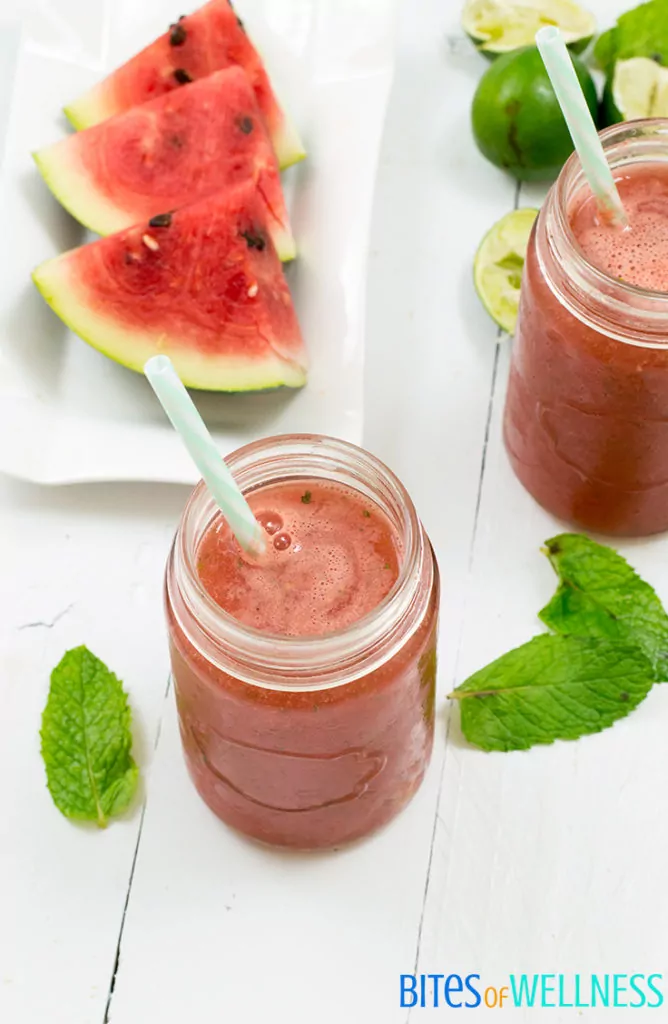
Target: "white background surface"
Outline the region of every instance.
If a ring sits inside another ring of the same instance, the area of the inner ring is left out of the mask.
[[[504,984],[510,972],[666,972],[668,965],[668,818],[666,814],[668,689],[658,687],[634,715],[600,736],[519,754],[485,755],[463,745],[454,718],[448,727],[444,694],[479,666],[540,630],[535,613],[553,592],[554,578],[538,548],[563,526],[538,509],[511,476],[498,431],[509,358],[471,290],[471,258],[482,233],[517,199],[514,183],[478,157],[467,125],[471,94],[486,64],[459,39],[459,0],[409,0],[402,20],[397,75],[387,123],[376,198],[368,288],[365,443],[400,473],[415,499],[436,548],[443,579],[438,721],[434,760],[426,783],[409,809],[383,833],[347,851],[297,857],[263,850],[229,832],[199,801],[183,770],[171,694],[165,695],[168,672],[160,593],[164,558],[187,491],[179,487],[105,484],[52,489],[3,480],[0,493],[2,673],[0,679],[0,1021],[4,1024],[165,1024],[405,1024],[444,1017],[453,1011],[399,1010],[398,974],[411,971],[480,973],[487,984]],[[120,674],[132,694],[147,806],[103,833],[73,826],[54,810],[44,784],[37,732],[51,669],[67,647],[84,642]],[[664,538],[620,547],[668,601],[668,545]],[[545,1010],[549,1021],[605,1021],[606,1011]],[[617,0],[593,2],[604,25],[624,7]],[[505,1012],[517,1022],[540,1019],[541,1010]],[[109,1011],[105,1018],[121,929],[120,959]],[[536,189],[519,196],[523,206],[541,197]],[[616,1010],[614,1020],[638,1019],[630,1011]]]

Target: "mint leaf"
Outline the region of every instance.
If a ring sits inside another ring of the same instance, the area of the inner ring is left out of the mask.
[[[546,552],[561,583],[554,597],[539,614],[540,619],[554,632],[565,635],[611,638],[637,644],[652,662],[656,682],[668,680],[668,616],[655,592],[616,551],[579,534],[563,534],[546,542]]]
[[[608,75],[612,70],[616,61],[628,59],[632,57],[646,57],[657,60],[661,64],[668,65],[668,0],[650,0],[620,16],[615,27],[602,35],[597,42],[594,51],[595,60]]]
[[[543,635],[508,653],[473,675],[449,696],[460,701],[462,731],[469,742],[487,751],[505,751],[527,749],[536,744],[549,744],[559,739],[566,740],[601,731],[628,714],[642,702],[653,685],[652,665],[640,649],[633,645],[605,640]]]
[[[52,673],[49,695],[42,717],[41,750],[46,769],[48,788],[58,809],[69,818],[95,821],[104,828],[110,818],[123,812],[129,804],[137,787],[138,769],[131,756],[131,713],[122,684],[114,674],[83,645],[67,652]]]

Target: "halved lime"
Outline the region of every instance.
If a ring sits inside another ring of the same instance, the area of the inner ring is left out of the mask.
[[[636,119],[668,116],[668,69],[646,57],[636,57],[616,62],[612,77],[607,81],[603,102],[604,117],[607,124]]]
[[[509,52],[534,43],[536,32],[547,25],[555,25],[560,28],[567,44],[577,52],[586,48],[596,30],[596,21],[592,14],[584,9],[574,0],[466,0],[462,18],[463,28],[476,43],[482,52],[492,56]]]
[[[498,325],[509,334],[513,333],[516,325],[519,303],[521,280],[529,238],[538,210],[526,208],[512,211],[495,224],[483,240],[474,258],[474,283],[479,296],[487,311]]]

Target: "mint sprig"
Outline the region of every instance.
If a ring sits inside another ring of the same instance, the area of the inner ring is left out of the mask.
[[[462,732],[470,742],[486,751],[523,750],[537,744],[549,744],[557,740],[566,740],[601,731],[627,715],[639,705],[653,685],[653,673],[650,661],[637,646],[607,640],[543,635],[508,653],[473,675],[450,695],[460,703]]]
[[[668,616],[655,592],[616,551],[579,534],[562,534],[546,542],[544,549],[560,581],[556,594],[538,615],[554,633],[534,638],[471,676],[449,696],[460,703],[462,732],[470,742],[487,751],[519,750],[600,731],[629,714],[643,700],[655,682],[668,679]]]
[[[584,637],[603,637],[636,643],[652,662],[655,681],[666,681],[668,677],[668,616],[653,588],[641,578],[622,556],[612,549],[579,534],[562,534],[546,542],[545,551],[560,581],[556,594],[538,616],[554,633]]]
[[[48,787],[57,809],[71,819],[95,821],[100,827],[106,827],[110,818],[122,813],[130,804],[138,783],[138,769],[131,755],[131,713],[122,684],[114,674],[83,645],[67,652],[52,673],[49,695],[42,717],[41,750],[46,769]]]

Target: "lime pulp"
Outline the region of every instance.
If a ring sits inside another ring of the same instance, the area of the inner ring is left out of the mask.
[[[536,209],[526,208],[512,211],[495,224],[482,240],[474,259],[474,284],[484,307],[499,327],[508,334],[514,333],[518,313],[522,273],[531,231],[538,213]]]
[[[548,25],[555,25],[560,28],[567,44],[580,51],[586,47],[596,31],[596,22],[594,17],[573,0],[467,0],[462,17],[463,28],[484,53],[491,55],[506,53],[533,44],[537,30]]]
[[[648,57],[635,57],[619,61],[615,64],[614,71],[606,86],[603,103],[604,119],[607,124],[630,120],[668,116],[668,69]]]

